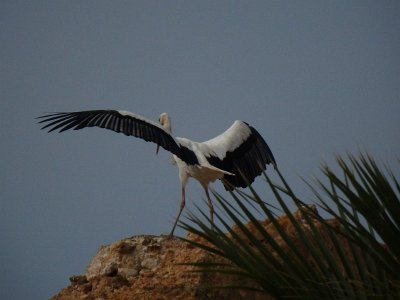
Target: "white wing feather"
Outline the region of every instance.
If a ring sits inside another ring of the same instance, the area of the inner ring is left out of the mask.
[[[221,160],[225,158],[227,152],[232,152],[236,149],[251,135],[251,131],[249,127],[243,121],[236,120],[226,131],[219,135],[211,139],[199,144],[204,155],[209,156],[211,155],[216,156]]]

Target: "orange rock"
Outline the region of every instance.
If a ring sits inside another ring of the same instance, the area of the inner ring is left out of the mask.
[[[215,285],[226,285],[239,278],[222,274],[210,273],[192,272],[195,267],[182,264],[190,262],[224,262],[221,258],[217,257],[175,237],[142,235],[124,239],[100,248],[87,267],[85,275],[70,277],[71,284],[51,299],[56,300],[84,299],[88,300],[101,299],[115,299],[119,300],[140,299],[162,300],[173,299],[197,300],[202,299],[227,299],[231,300],[250,299],[259,300],[264,299],[269,300],[273,298],[266,294],[248,290],[215,289],[209,287]],[[309,258],[309,254],[299,241],[296,230],[287,216],[281,216],[278,220],[292,240],[304,254],[304,258]],[[275,227],[269,220],[259,222],[281,246],[285,247],[285,243],[281,238]],[[296,211],[294,217],[301,223],[307,234],[310,232],[308,225],[303,219],[301,211]],[[197,242],[206,243],[202,238],[189,233],[187,238]],[[257,231],[253,224],[247,224],[248,228],[257,236]],[[315,226],[320,230],[325,230],[319,223],[315,220]],[[330,240],[327,240],[327,247],[333,249]],[[231,231],[241,234],[235,226]],[[335,227],[340,225],[332,221],[331,225]],[[253,282],[248,284],[256,286]]]

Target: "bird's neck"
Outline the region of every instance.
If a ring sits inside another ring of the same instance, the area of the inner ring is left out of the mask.
[[[171,123],[169,118],[167,118],[164,123],[163,126],[164,129],[170,134],[172,134],[172,130]]]

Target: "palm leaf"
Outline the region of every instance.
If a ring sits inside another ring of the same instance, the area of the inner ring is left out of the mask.
[[[215,216],[221,226],[210,228],[211,219],[200,208],[201,219],[192,214],[188,214],[188,221],[181,222],[180,226],[202,239],[202,242],[184,239],[189,243],[204,250],[221,259],[208,262],[191,262],[198,272],[208,272],[234,275],[243,279],[227,286],[229,288],[240,288],[260,290],[278,299],[290,298],[303,299],[366,299],[377,298],[394,299],[400,296],[400,250],[398,246],[400,234],[400,186],[398,181],[390,170],[383,172],[370,155],[361,154],[357,157],[348,154],[346,159],[337,156],[336,160],[343,174],[339,176],[327,166],[321,167],[324,178],[315,180],[315,184],[307,183],[314,194],[316,202],[311,205],[297,197],[278,169],[280,184],[275,183],[264,173],[266,183],[280,207],[270,206],[250,185],[248,192],[236,190],[230,192],[229,199],[213,191],[216,202],[222,213],[216,212]],[[317,206],[333,219],[324,219],[316,211]],[[267,221],[261,222],[254,216],[253,210],[263,215]],[[276,216],[279,210],[285,214],[286,218]],[[288,207],[296,207],[298,212],[292,212]],[[230,227],[231,222],[235,224],[234,229]]]

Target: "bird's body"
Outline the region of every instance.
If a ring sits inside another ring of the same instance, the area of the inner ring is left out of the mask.
[[[193,177],[203,186],[208,200],[211,218],[213,220],[213,206],[208,191],[209,183],[218,179],[222,180],[226,189],[231,190],[236,187],[246,187],[259,175],[266,169],[266,164],[272,163],[276,169],[276,163],[272,153],[265,141],[255,129],[243,121],[236,121],[223,133],[214,138],[204,142],[195,142],[185,138],[173,138],[170,119],[167,113],[161,113],[159,120],[160,125],[143,117],[126,111],[108,110],[94,110],[68,113],[57,113],[41,116],[41,123],[48,123],[41,129],[50,128],[49,132],[57,129],[61,132],[70,129],[76,130],[94,126],[109,129],[130,136],[138,137],[157,144],[157,153],[160,146],[173,154],[173,160],[178,167],[181,186],[181,204],[179,212],[170,235],[172,235],[181,213],[185,205],[185,187],[189,177]]]
[[[213,182],[218,179],[222,179],[225,175],[229,175],[234,176],[235,174],[229,172],[218,168],[211,165],[208,161],[203,151],[207,149],[208,151],[208,146],[203,143],[194,142],[184,138],[177,138],[176,140],[182,145],[193,151],[196,156],[198,163],[192,165],[187,163],[175,155],[173,155],[173,159],[177,165],[179,170],[179,176],[182,184],[186,184],[189,177],[192,177],[199,181],[202,186],[206,188],[210,182]]]

